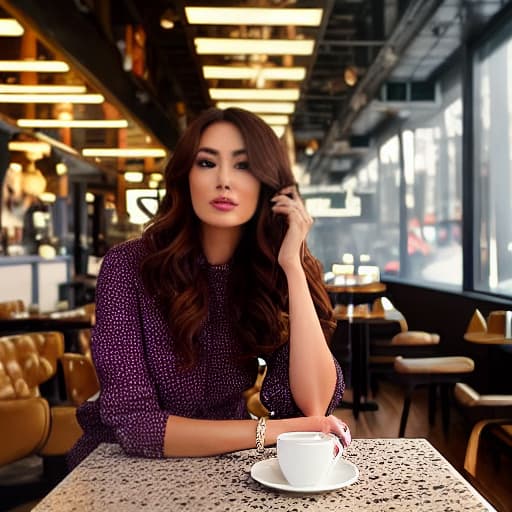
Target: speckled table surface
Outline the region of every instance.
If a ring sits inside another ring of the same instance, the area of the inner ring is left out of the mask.
[[[430,443],[423,439],[403,439],[355,439],[343,456],[359,468],[359,479],[352,484],[336,490],[311,494],[292,493],[269,488],[253,480],[250,474],[252,465],[263,459],[253,449],[210,458],[150,459],[127,457],[117,445],[102,444],[32,510],[39,512],[98,511],[255,511],[363,511],[367,512],[398,511],[452,511],[456,512],[494,510],[463,478]],[[275,449],[268,449],[264,457],[275,457]]]

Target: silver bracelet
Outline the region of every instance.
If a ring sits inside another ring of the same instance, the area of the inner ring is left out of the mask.
[[[265,443],[266,421],[266,417],[260,417],[257,424],[256,431],[256,452],[259,454],[263,454],[265,450]]]

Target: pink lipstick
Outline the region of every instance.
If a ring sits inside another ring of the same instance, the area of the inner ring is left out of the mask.
[[[224,197],[219,197],[214,199],[214,200],[210,202],[211,205],[218,210],[223,211],[230,211],[234,209],[237,205],[235,202],[228,198]]]

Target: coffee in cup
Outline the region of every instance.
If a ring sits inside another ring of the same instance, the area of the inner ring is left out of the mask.
[[[279,435],[277,439],[277,456],[279,465],[282,472],[289,484],[295,487],[311,487],[319,484],[327,479],[334,466],[343,454],[343,447],[340,441],[335,435],[318,432],[287,432]]]

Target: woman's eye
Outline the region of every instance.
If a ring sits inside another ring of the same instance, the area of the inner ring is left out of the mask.
[[[238,162],[235,167],[238,169],[244,170],[248,170],[250,168],[249,166],[249,162],[247,161],[240,161],[242,162]]]
[[[213,168],[215,165],[215,163],[207,159],[199,159],[197,160],[197,164],[199,167],[208,168]]]

